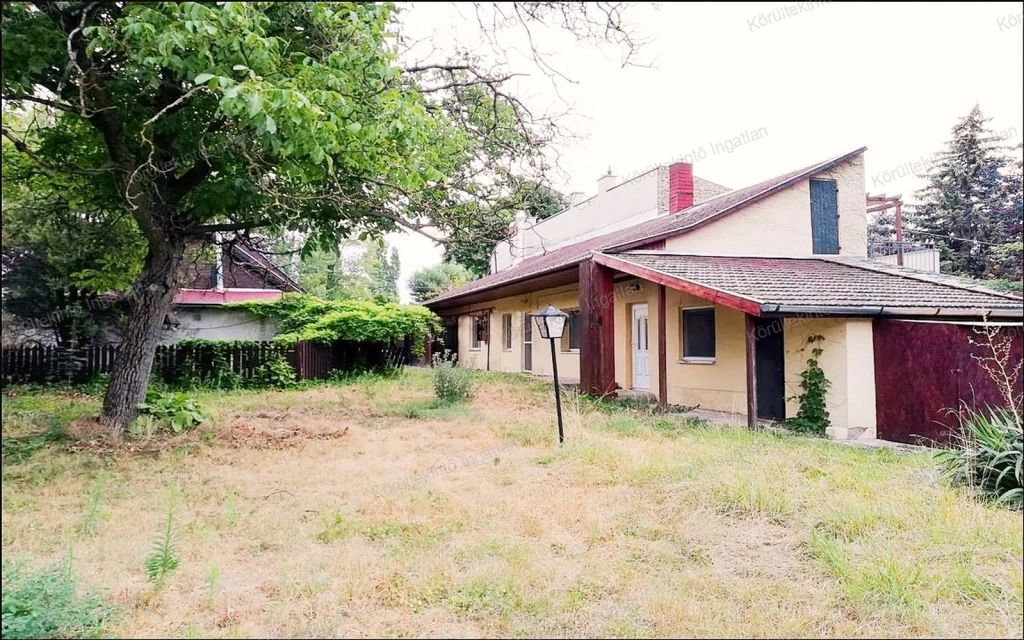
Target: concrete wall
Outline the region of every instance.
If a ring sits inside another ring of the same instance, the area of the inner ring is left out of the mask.
[[[230,310],[212,307],[180,307],[175,309],[173,313],[181,325],[175,330],[161,330],[160,343],[172,343],[184,339],[230,340],[243,340],[266,341],[272,340],[276,334],[276,320],[269,318],[260,318],[246,311],[234,309]]]
[[[805,180],[712,223],[666,241],[666,251],[680,252],[757,255],[779,255],[794,256],[813,255],[811,228],[809,180]],[[828,171],[817,174],[815,178],[837,180],[838,194],[840,255],[867,256],[867,218],[864,191],[863,156],[859,156]]]

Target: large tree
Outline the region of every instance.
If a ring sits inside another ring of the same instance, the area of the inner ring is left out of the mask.
[[[20,153],[50,173],[84,178],[69,185],[68,198],[103,201],[106,209],[124,211],[145,244],[145,257],[132,287],[124,342],[103,403],[102,421],[118,434],[133,417],[144,396],[156,346],[156,332],[172,302],[187,243],[213,233],[303,233],[311,245],[330,250],[342,237],[377,237],[401,227],[452,238],[473,216],[507,194],[523,174],[544,173],[544,148],[558,132],[553,120],[534,116],[507,86],[513,74],[500,64],[486,65],[469,52],[417,62],[401,57],[403,42],[395,5],[354,3],[208,3],[44,2],[3,3],[3,97],[6,109],[40,105],[49,116],[46,124],[17,127],[4,122],[3,134]],[[610,39],[634,48],[621,23],[619,5],[540,2],[503,5],[488,29],[529,29],[529,24],[554,23],[590,40]]]
[[[936,157],[936,163],[927,175],[928,185],[917,193],[920,204],[908,208],[908,235],[921,240],[934,242],[939,249],[944,271],[977,278],[993,275],[994,248],[1012,240],[1006,235],[1011,226],[1005,221],[1012,216],[1013,202],[1009,162],[1000,136],[986,126],[987,121],[977,104],[952,130],[953,137]]]
[[[421,303],[445,293],[450,290],[467,283],[473,279],[473,275],[464,265],[453,262],[443,262],[443,263],[418,270],[410,277],[409,285],[413,301]]]
[[[483,209],[457,228],[445,247],[445,260],[461,264],[477,277],[488,273],[494,248],[501,241],[510,240],[516,212],[523,211],[531,218],[538,221],[548,218],[565,209],[569,200],[562,194],[549,186],[530,180],[520,182],[510,191],[509,195],[496,200],[491,206]]]

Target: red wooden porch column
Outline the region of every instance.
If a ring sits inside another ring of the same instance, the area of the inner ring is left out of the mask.
[[[589,259],[580,263],[579,268],[580,323],[581,331],[580,354],[580,388],[583,393],[599,396],[613,394],[615,389],[614,326],[614,287],[612,270]]]
[[[748,428],[752,430],[758,430],[757,414],[758,410],[757,406],[756,363],[756,327],[753,315],[745,314],[746,387],[747,393],[747,420]]]
[[[658,291],[658,362],[659,388],[659,404],[663,406],[667,406],[667,354],[666,315],[666,286],[660,283]]]

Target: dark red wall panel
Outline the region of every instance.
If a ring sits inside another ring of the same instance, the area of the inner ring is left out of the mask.
[[[981,341],[984,337],[975,333],[972,325],[884,320],[874,322],[874,351],[876,390],[877,432],[879,438],[912,444],[938,442],[946,442],[956,418],[948,413],[963,403],[972,408],[982,408],[986,405],[1000,406],[1006,403],[989,375],[972,356],[985,353],[985,349],[971,344],[970,340]],[[1020,327],[1004,327],[999,332],[1011,338],[1011,362],[1020,362],[1022,357],[1022,331]]]

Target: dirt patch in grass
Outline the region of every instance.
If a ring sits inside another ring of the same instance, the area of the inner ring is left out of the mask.
[[[90,455],[54,446],[5,471],[3,555],[44,565],[62,557],[73,543],[76,572],[87,585],[104,588],[126,614],[109,633],[130,636],[567,636],[772,636],[776,637],[1021,636],[1022,530],[1021,516],[988,508],[932,479],[929,456],[852,449],[817,440],[758,434],[630,408],[597,407],[566,397],[566,444],[558,447],[549,387],[511,376],[483,377],[475,399],[453,406],[434,403],[428,375],[414,370],[402,378],[288,392],[211,394],[199,398],[212,416],[198,431],[165,441],[156,455]],[[180,494],[174,525],[181,563],[161,591],[147,583],[142,565],[165,521],[170,487]],[[72,439],[79,442],[91,433],[76,422]]]

